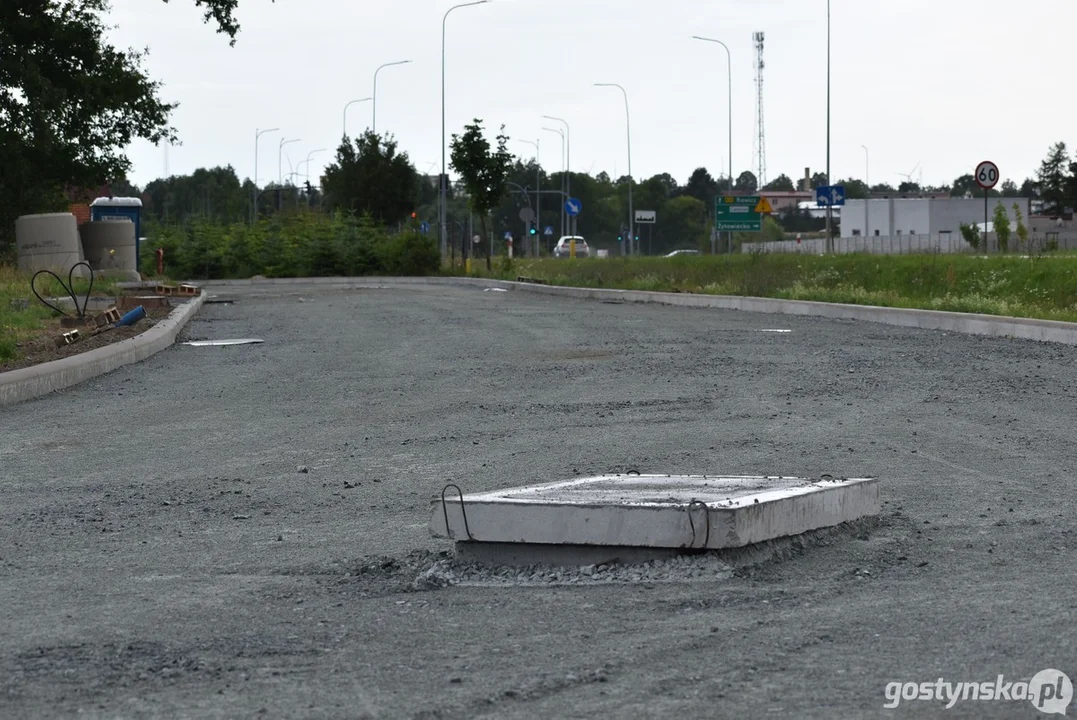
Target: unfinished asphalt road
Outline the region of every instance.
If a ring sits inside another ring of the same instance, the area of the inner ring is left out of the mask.
[[[1075,348],[816,319],[567,300],[469,288],[314,289],[242,288],[235,305],[207,305],[185,332],[189,338],[263,337],[263,345],[222,348],[177,347],[71,391],[0,410],[0,717],[620,718],[669,717],[1037,717],[1029,702],[903,702],[896,711],[882,708],[887,682],[1026,680],[1045,667],[1076,674],[1075,478]],[[523,587],[460,586],[419,591],[408,588],[449,546],[428,537],[429,502],[450,478],[469,492],[627,469],[649,472],[879,476],[885,503],[880,521],[724,577],[684,569],[682,582],[568,585],[542,578]]]

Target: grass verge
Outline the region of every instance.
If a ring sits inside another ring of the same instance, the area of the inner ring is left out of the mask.
[[[58,314],[41,304],[34,295],[31,289],[32,274],[23,273],[10,266],[0,264],[0,363],[19,358],[19,345],[33,339],[49,329]],[[66,292],[55,279],[47,275],[39,277],[35,287],[44,298],[68,296]],[[92,296],[110,296],[116,293],[115,281],[97,278],[92,289]],[[89,280],[75,280],[75,290],[80,302],[89,288]]]
[[[1025,256],[924,255],[918,256],[877,256],[860,254],[833,256],[758,254],[754,255],[568,260],[517,260],[509,264],[495,259],[493,272],[487,273],[483,264],[475,263],[472,276],[513,280],[518,276],[534,277],[556,285],[762,297],[962,312],[1068,321],[1077,321],[1077,254],[1052,254]]]

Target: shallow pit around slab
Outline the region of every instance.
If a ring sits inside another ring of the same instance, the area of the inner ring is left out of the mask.
[[[485,552],[475,548],[484,543],[542,546],[589,546],[646,549],[716,549],[742,547],[777,538],[791,536],[877,514],[880,506],[878,482],[872,478],[845,479],[750,476],[652,475],[629,474],[600,476],[476,494],[458,494],[452,487],[433,505],[430,526],[431,534],[467,544],[467,552]]]

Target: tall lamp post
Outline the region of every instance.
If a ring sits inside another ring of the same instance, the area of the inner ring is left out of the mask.
[[[731,88],[732,84],[731,77],[731,55],[728,46],[723,42],[716,39],[692,35],[693,39],[713,43],[720,45],[724,48],[727,55],[727,88],[728,98],[727,103],[728,119],[727,123],[728,127],[728,141],[729,181],[730,185],[729,190],[732,191],[733,182],[732,143],[732,117]],[[732,230],[728,234],[728,252],[732,253]]]
[[[279,177],[278,182],[278,188],[276,193],[277,197],[277,210],[280,211],[282,206],[282,198],[283,180],[282,165],[283,147],[288,144],[297,142],[301,139],[291,139],[285,140],[283,137],[280,141],[278,153],[278,173]]]
[[[869,236],[869,225],[870,219],[869,214],[870,194],[871,196],[870,185],[870,181],[869,177],[870,173],[869,158],[869,151],[865,144],[861,146],[865,153],[865,183],[867,186],[867,197],[865,201],[865,237]]]
[[[826,89],[827,93],[826,106],[826,124],[827,128],[826,149],[826,174],[828,187],[832,182],[830,164],[830,141],[831,129],[830,106],[831,60],[830,0],[827,0],[827,78]],[[826,224],[827,244],[828,251],[832,251],[832,202],[828,201],[827,206]]]
[[[565,158],[564,162],[565,168],[565,192],[571,198],[571,135],[569,123],[564,119],[552,116],[544,115],[543,118],[552,120],[562,123],[565,127]],[[572,226],[569,234],[574,236],[578,235],[577,218],[571,218],[569,221]]]
[[[631,139],[629,106],[627,93],[621,85],[614,83],[595,83],[595,87],[613,87],[617,88],[623,93],[626,113],[626,127],[628,142],[628,167],[629,189],[629,247],[631,248],[635,240],[635,236],[634,227],[635,223],[633,203],[633,184],[631,164]],[[634,249],[638,254],[638,248]]]
[[[541,223],[541,176],[540,153],[540,140],[532,141],[521,139],[518,141],[535,146],[536,184],[535,233],[534,237],[528,235],[531,250],[536,257],[540,254],[538,253],[539,241],[539,235]]]
[[[372,100],[373,99],[369,97],[350,101],[345,104],[343,112],[343,123],[342,138],[347,138],[347,113],[348,109],[351,105]]]
[[[306,165],[306,171],[305,180],[309,183],[310,172],[309,171],[309,165],[311,161],[312,156],[317,153],[326,151],[326,148],[319,148],[321,149],[316,149],[309,152],[305,161]]]
[[[254,187],[254,195],[252,207],[252,221],[257,218],[258,212],[257,206],[258,200],[258,161],[259,157],[258,152],[258,144],[260,136],[267,133],[279,131],[279,127],[262,130],[256,130],[255,145],[255,152],[254,175],[253,181]]]
[[[279,186],[283,186],[282,160],[283,154],[283,146],[289,144],[299,142],[301,139],[290,139],[286,140],[282,138],[279,145],[278,160],[279,181],[278,182]]]
[[[407,64],[412,63],[411,59],[383,64],[375,70],[374,76],[372,102],[373,107],[372,112],[372,132],[376,135],[376,108],[377,86],[378,75],[383,68]]]
[[[542,130],[558,134],[561,138],[562,146],[561,160],[562,158],[562,167],[561,190],[567,194],[565,190],[565,183],[567,176],[566,151],[566,139],[564,131],[558,128],[543,127]],[[565,236],[569,234],[565,216],[565,203],[562,201],[561,214],[561,237]]]
[[[447,256],[448,245],[447,236],[447,198],[446,155],[445,66],[445,43],[447,19],[452,12],[460,8],[485,4],[490,0],[473,0],[475,1],[455,5],[449,8],[443,16],[442,43],[442,114],[441,145],[442,153],[441,174],[439,179],[440,193],[440,200],[439,217],[441,254],[443,259]]]

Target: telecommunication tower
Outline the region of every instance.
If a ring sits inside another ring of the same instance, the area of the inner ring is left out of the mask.
[[[753,38],[757,52],[756,63],[756,74],[755,81],[757,88],[756,115],[757,132],[756,143],[756,167],[758,184],[761,189],[766,183],[766,156],[764,122],[763,74],[764,66],[764,34],[761,30],[753,33]]]

